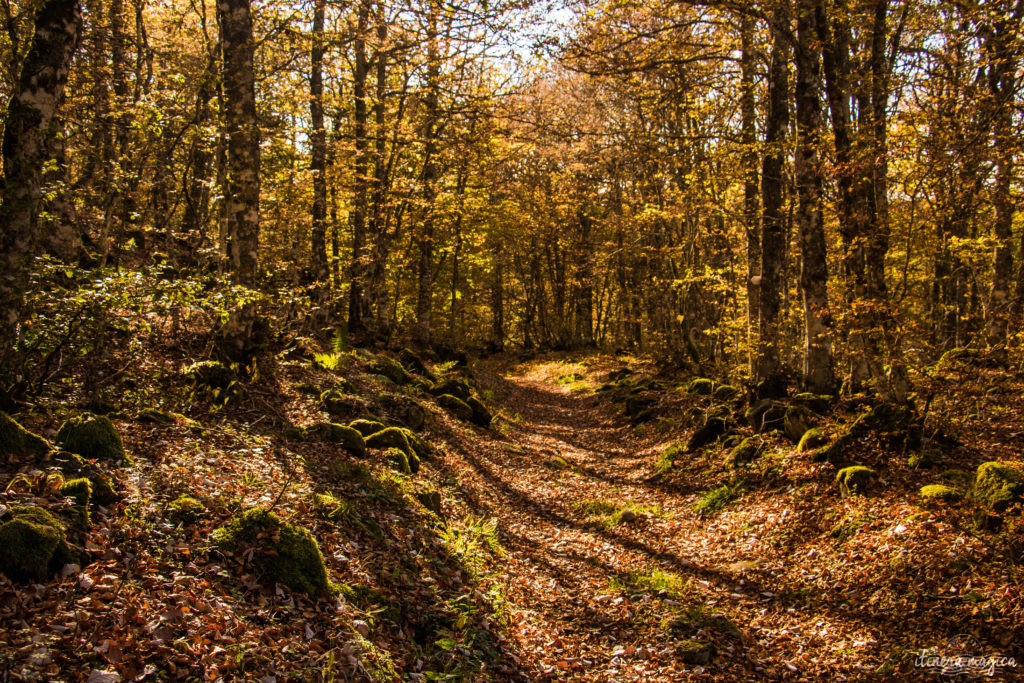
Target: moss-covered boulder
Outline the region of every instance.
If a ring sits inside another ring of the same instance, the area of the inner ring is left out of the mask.
[[[212,360],[195,362],[182,370],[183,376],[195,385],[210,389],[225,390],[238,380],[237,374],[228,366],[218,361]]]
[[[418,471],[420,464],[420,459],[409,440],[410,432],[399,428],[390,427],[370,435],[365,439],[366,447],[381,449],[396,448],[402,451],[408,459],[410,470],[414,472]]]
[[[143,423],[160,424],[165,425],[175,423],[176,419],[173,414],[153,407],[149,407],[141,409],[137,416],[136,420]]]
[[[426,423],[427,411],[419,402],[409,396],[390,394],[380,396],[379,403],[389,418],[415,431],[422,430]]]
[[[122,463],[130,462],[125,450],[119,433],[108,417],[89,414],[84,414],[70,418],[64,422],[57,434],[56,441],[63,449],[90,459]]]
[[[400,351],[397,357],[398,361],[408,373],[428,379],[433,379],[433,375],[422,358],[410,349],[406,348]]]
[[[783,423],[783,431],[788,438],[795,443],[799,443],[804,434],[814,426],[818,420],[817,416],[807,407],[800,405],[790,405],[785,411]]]
[[[343,393],[333,388],[322,393],[318,400],[319,407],[327,413],[333,420],[349,420],[371,413],[369,403],[358,396]]]
[[[735,386],[727,384],[717,385],[713,393],[713,398],[720,401],[731,401],[739,397],[742,393],[741,389]]]
[[[704,666],[710,663],[714,655],[714,648],[709,644],[697,641],[689,640],[681,640],[676,643],[676,655],[683,663],[696,666]]]
[[[368,366],[368,370],[373,374],[380,375],[385,377],[396,385],[401,385],[406,383],[411,379],[410,375],[402,365],[397,361],[386,356],[381,355],[376,357]]]
[[[43,455],[51,450],[50,444],[43,438],[28,430],[4,412],[0,412],[0,454],[27,455],[38,456]]]
[[[442,498],[440,492],[433,488],[421,487],[414,492],[415,498],[428,510],[443,518],[442,507]]]
[[[870,468],[863,466],[851,466],[842,469],[837,473],[835,478],[844,494],[848,494],[863,493],[867,488],[875,477],[875,471]]]
[[[847,452],[854,443],[854,438],[849,432],[839,432],[831,442],[817,448],[810,452],[810,459],[815,462],[826,462],[837,465],[844,461]]]
[[[801,405],[819,414],[823,414],[827,412],[835,401],[835,396],[831,395],[810,393],[811,392],[803,392],[797,394],[791,399],[791,403],[795,405]]]
[[[999,515],[1005,512],[1010,505],[1024,500],[1024,475],[1017,467],[1007,463],[996,461],[990,461],[979,466],[977,470],[970,494],[973,501],[988,512]]]
[[[246,511],[232,519],[228,525],[213,532],[211,540],[222,552],[250,559],[262,580],[283,584],[294,591],[317,597],[331,594],[335,590],[328,578],[325,563],[318,542],[308,530],[281,519],[272,511],[261,508],[254,508]]]
[[[65,452],[58,452],[54,457],[54,461],[66,479],[84,477],[88,479],[92,488],[92,502],[104,506],[116,502],[119,498],[111,478],[97,465],[76,454]]]
[[[471,422],[476,425],[485,428],[489,427],[493,418],[489,409],[478,399],[472,396],[464,402],[470,407],[472,413],[471,418]]]
[[[707,378],[694,378],[685,385],[686,392],[694,395],[709,396],[713,395],[715,388],[715,382]]]
[[[718,417],[710,417],[705,422],[703,426],[698,429],[692,434],[685,447],[687,452],[692,452],[714,442],[726,432],[728,428],[728,423],[725,419]]]
[[[201,519],[206,515],[207,509],[205,505],[200,501],[193,497],[185,495],[181,495],[168,503],[165,508],[165,513],[168,519],[177,524],[189,525],[193,524]]]
[[[365,445],[364,438],[359,431],[349,426],[327,422],[321,422],[307,427],[304,431],[305,438],[309,440],[331,443],[340,445],[351,454],[357,457],[363,457],[365,453]]]
[[[783,429],[786,409],[785,404],[769,399],[761,399],[749,407],[744,414],[744,418],[753,429],[759,433]]]
[[[318,515],[326,519],[335,519],[341,515],[344,507],[341,501],[335,496],[328,492],[322,492],[320,493],[315,493],[312,500],[312,507],[314,512]]]
[[[65,481],[59,488],[60,494],[75,500],[75,504],[84,508],[88,508],[92,499],[93,489],[92,484],[88,478],[82,477]]]
[[[463,380],[451,378],[443,381],[434,386],[430,393],[439,397],[443,395],[451,395],[463,401],[464,401],[472,396],[472,388]]]
[[[473,419],[473,412],[469,405],[463,400],[452,394],[442,394],[435,399],[439,405],[458,419],[464,422],[471,422]]]
[[[754,461],[760,454],[761,448],[758,439],[753,437],[748,437],[732,448],[726,456],[724,462],[726,466],[734,468]]]
[[[357,419],[349,423],[349,427],[359,432],[364,438],[383,430],[388,426],[383,423],[375,420],[361,419]]]
[[[940,502],[951,502],[959,500],[963,497],[962,492],[953,487],[941,484],[932,484],[921,487],[919,494],[923,502],[927,503]]]
[[[13,519],[0,525],[0,571],[13,581],[43,581],[60,568],[71,561],[72,556],[66,542],[64,528],[55,516],[44,509],[36,506],[16,506],[10,510]]]
[[[859,437],[869,434],[873,434],[886,438],[892,443],[911,449],[920,448],[922,437],[922,431],[920,421],[910,406],[901,404],[887,403],[880,403],[861,415],[850,425],[848,432],[855,437]]]
[[[384,461],[391,467],[397,471],[407,474],[412,474],[408,454],[399,448],[387,448],[383,454]]]
[[[810,428],[800,438],[797,447],[797,452],[805,452],[812,451],[828,443],[828,436],[823,428]]]
[[[430,443],[418,435],[408,430],[404,430],[406,438],[417,458],[421,460],[431,458],[435,453],[435,449]]]

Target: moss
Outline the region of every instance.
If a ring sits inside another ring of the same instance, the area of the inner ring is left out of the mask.
[[[56,440],[59,445],[66,450],[89,459],[131,463],[125,452],[121,437],[108,417],[84,414],[68,419],[59,429]]]
[[[686,383],[686,391],[691,394],[697,395],[710,396],[715,392],[715,384],[713,380],[706,378],[695,378]]]
[[[828,442],[828,437],[822,428],[812,428],[803,433],[799,441],[797,447],[798,452],[805,452],[813,450],[822,446]]]
[[[295,391],[300,394],[313,396],[317,396],[322,393],[320,388],[316,385],[311,383],[299,383],[294,386]]]
[[[843,492],[847,494],[856,493],[862,493],[868,486],[875,477],[875,471],[870,468],[863,466],[851,466],[842,469],[837,473],[835,479],[839,484]]]
[[[237,375],[230,367],[218,361],[208,360],[194,363],[188,366],[182,371],[183,375],[195,385],[213,389],[225,390],[237,381]]]
[[[165,509],[166,514],[169,520],[176,523],[187,525],[193,524],[205,516],[207,509],[205,505],[196,498],[185,495],[181,495],[168,503]]]
[[[232,519],[228,525],[215,531],[212,536],[213,543],[226,553],[248,555],[248,550],[253,549],[251,559],[257,571],[264,580],[280,583],[295,591],[305,593],[315,597],[332,593],[334,588],[329,581],[322,553],[316,540],[307,529],[282,520],[270,510],[255,508],[246,511]]]
[[[481,401],[476,398],[471,396],[465,402],[470,408],[472,412],[471,421],[475,425],[485,428],[489,427],[493,418],[491,413],[485,405]]]
[[[831,406],[835,401],[835,397],[831,395],[820,394],[816,394],[808,392],[797,393],[793,398],[791,402],[796,405],[804,406],[817,413],[822,414],[828,411]]]
[[[139,411],[137,418],[139,422],[158,424],[169,424],[174,423],[176,419],[173,414],[153,407],[148,407]]]
[[[384,376],[393,383],[397,385],[401,385],[406,383],[411,379],[409,374],[403,366],[398,362],[386,356],[378,356],[368,366],[369,371],[373,374]]]
[[[732,385],[723,384],[716,387],[713,393],[713,397],[717,400],[724,401],[731,401],[739,397],[742,393],[740,389]]]
[[[1009,464],[996,461],[990,461],[978,466],[971,492],[971,498],[984,509],[996,514],[1002,514],[1010,505],[1021,500],[1024,495],[1024,476],[1019,469]]]
[[[434,377],[423,360],[414,352],[407,348],[401,350],[398,354],[397,360],[408,373],[429,379]]]
[[[757,439],[753,437],[748,437],[733,448],[727,455],[725,459],[725,464],[730,467],[734,467],[751,462],[759,456],[760,452],[760,445]]]
[[[450,394],[442,394],[436,398],[438,404],[447,411],[451,413],[460,421],[469,422],[473,420],[473,410],[466,402],[454,395]]]
[[[443,395],[450,395],[464,401],[472,396],[472,389],[464,380],[454,379],[447,379],[437,384],[431,391],[432,394],[439,397]]]
[[[686,452],[692,452],[715,441],[724,434],[727,428],[728,424],[724,419],[717,417],[710,417],[702,427],[695,431],[688,441],[686,447]]]
[[[347,451],[357,457],[365,457],[365,443],[362,434],[353,427],[327,422],[313,424],[303,430],[304,438],[312,440],[317,440],[340,445]]]
[[[92,484],[88,478],[81,477],[67,481],[59,487],[60,494],[74,499],[76,504],[87,509],[91,501],[93,489]]]
[[[425,426],[427,411],[421,404],[411,397],[399,395],[384,395],[379,398],[380,406],[396,421],[413,430],[420,430]]]
[[[13,519],[0,526],[0,571],[13,581],[42,581],[72,558],[67,546],[63,527],[55,517],[43,508],[31,506],[18,506],[11,509]]]
[[[387,426],[381,422],[367,419],[358,419],[349,423],[349,427],[360,433],[364,438],[380,431],[384,430]]]
[[[119,498],[109,477],[96,465],[75,454],[64,452],[55,455],[55,462],[66,477],[86,477],[92,485],[92,501],[100,505],[107,505],[114,502]]]
[[[408,456],[405,452],[398,448],[387,448],[384,452],[384,459],[393,469],[406,474],[411,474],[411,470]]]
[[[783,430],[787,437],[795,443],[799,443],[805,433],[814,426],[817,419],[814,413],[807,407],[800,405],[790,405],[785,412],[783,422]]]
[[[25,428],[6,413],[0,412],[0,454],[29,455],[43,455],[51,450],[51,446],[46,440]]]
[[[418,472],[420,465],[420,458],[410,442],[410,437],[412,433],[405,429],[390,427],[370,435],[365,439],[366,447],[383,449],[396,448],[402,451],[406,455],[411,472]]]
[[[738,490],[738,487],[733,487],[727,484],[724,484],[718,487],[704,492],[692,506],[693,511],[702,516],[710,515],[722,509],[728,502],[734,498]]]
[[[810,455],[811,459],[816,462],[828,462],[835,465],[841,462],[845,452],[853,443],[853,436],[846,432],[842,432],[831,443],[813,450]]]
[[[335,519],[344,513],[344,504],[337,497],[330,493],[315,493],[312,502],[312,506],[315,513],[326,519]]]
[[[370,412],[369,405],[366,401],[357,396],[344,394],[334,389],[323,391],[318,400],[318,405],[333,418],[348,420]]]
[[[958,490],[952,487],[940,484],[931,484],[922,487],[919,492],[921,499],[926,502],[945,501],[955,501],[962,498],[962,493]]]
[[[403,430],[407,439],[415,454],[420,460],[432,457],[435,453],[435,449],[424,439],[409,430]]]

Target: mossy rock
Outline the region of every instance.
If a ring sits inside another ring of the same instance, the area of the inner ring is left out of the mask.
[[[83,477],[73,479],[69,480],[60,486],[59,491],[60,494],[74,499],[77,506],[88,509],[92,498],[93,489],[92,484],[88,478]]]
[[[686,452],[692,452],[714,442],[725,433],[728,427],[728,422],[724,419],[717,417],[713,417],[708,419],[702,427],[695,431],[686,444]]]
[[[625,402],[624,412],[627,417],[634,418],[638,415],[652,406],[657,402],[656,398],[651,396],[635,395],[627,398]]]
[[[425,508],[439,517],[443,518],[442,505],[442,498],[440,492],[431,488],[421,488],[415,491],[414,496]]]
[[[875,477],[875,471],[870,468],[863,466],[852,466],[841,469],[836,475],[836,481],[838,482],[843,493],[848,494],[863,493],[867,488]]]
[[[737,399],[742,393],[741,389],[732,385],[727,384],[723,384],[716,387],[713,393],[713,398],[720,401],[731,401]]]
[[[294,591],[317,597],[334,593],[334,588],[328,579],[324,559],[317,541],[307,529],[282,520],[272,511],[261,508],[254,508],[246,511],[232,519],[228,525],[214,531],[210,540],[225,553],[247,556],[252,548],[251,559],[258,573],[263,580],[282,584]]]
[[[310,383],[299,383],[293,387],[296,392],[300,394],[312,396],[318,396],[323,392],[317,385]]]
[[[1010,505],[1021,501],[1024,496],[1024,474],[1016,467],[1007,463],[996,461],[991,461],[982,464],[978,467],[971,490],[971,499],[985,510],[996,515],[1002,515]]]
[[[359,431],[349,426],[327,422],[322,422],[310,426],[303,430],[306,439],[336,444],[340,445],[351,454],[357,457],[363,457],[365,453],[365,445],[364,438]]]
[[[0,571],[13,581],[43,581],[73,559],[66,542],[64,528],[56,517],[43,508],[32,506],[16,506],[10,510],[13,519],[0,525]]]
[[[57,433],[56,441],[63,449],[90,459],[122,463],[130,463],[119,433],[108,417],[89,414],[84,414],[67,419]]]
[[[913,449],[920,447],[922,438],[921,427],[917,418],[912,409],[907,405],[888,403],[881,403],[857,418],[849,428],[849,433],[853,436],[858,437],[871,433],[884,436],[908,448]]]
[[[194,524],[206,515],[207,509],[205,505],[196,498],[185,495],[181,495],[168,503],[165,508],[165,512],[169,520],[176,523],[186,525]]]
[[[850,433],[843,432],[836,436],[834,440],[827,445],[814,449],[810,454],[811,460],[815,462],[827,462],[834,465],[837,465],[842,462],[846,451],[853,444],[854,440]]]
[[[456,379],[448,379],[439,383],[432,389],[430,393],[438,397],[445,395],[450,395],[464,401],[472,396],[472,388],[464,380]]]
[[[801,436],[797,446],[797,452],[804,452],[811,451],[827,444],[828,442],[828,437],[825,431],[821,428],[810,428]]]
[[[401,350],[398,354],[398,361],[408,373],[432,380],[433,375],[420,356],[411,350],[406,348]]]
[[[343,510],[343,504],[337,497],[330,493],[325,492],[323,493],[315,493],[313,497],[312,504],[313,510],[320,516],[326,519],[335,519],[341,515]]]
[[[724,463],[727,466],[733,468],[752,462],[760,455],[761,448],[758,439],[752,437],[748,437],[732,448],[725,458]]]
[[[799,443],[805,433],[813,427],[818,420],[817,416],[807,407],[800,405],[791,405],[786,409],[783,422],[783,431],[788,438],[795,443]]]
[[[386,356],[381,355],[375,358],[368,366],[369,371],[373,374],[383,376],[396,385],[401,385],[407,383],[411,378],[409,374],[401,363]]]
[[[970,488],[974,480],[974,475],[968,471],[957,469],[951,469],[943,472],[939,475],[941,479],[951,482],[959,487]]]
[[[176,417],[172,413],[151,407],[147,407],[139,411],[137,418],[139,422],[164,425],[171,424],[176,422]]]
[[[791,400],[791,404],[803,406],[819,414],[823,414],[827,412],[835,402],[835,395],[817,394],[809,392],[803,392],[795,395]]]
[[[50,444],[43,438],[28,430],[4,412],[0,412],[0,454],[26,455],[41,456],[52,450]]]
[[[195,385],[213,389],[225,390],[238,380],[235,371],[223,363],[213,360],[195,362],[188,366],[182,371],[183,375]]]
[[[472,412],[471,422],[476,425],[485,428],[490,427],[493,417],[490,411],[481,401],[476,398],[471,396],[465,402],[470,408]]]
[[[412,474],[408,454],[399,448],[387,448],[384,452],[383,457],[386,463],[394,469],[405,474]]]
[[[744,412],[744,417],[749,425],[759,433],[783,429],[786,405],[770,399],[760,399]]]
[[[929,469],[940,463],[943,460],[941,452],[931,448],[911,453],[908,459],[908,466],[915,469]]]
[[[433,446],[423,438],[409,430],[403,430],[407,439],[415,454],[420,459],[427,459],[435,455],[435,450]]]
[[[54,457],[54,461],[65,476],[69,478],[85,477],[90,481],[92,488],[92,501],[100,505],[108,505],[117,501],[119,497],[109,476],[97,465],[76,454],[65,452],[58,452]]]
[[[715,391],[715,383],[713,380],[706,378],[694,378],[687,383],[685,389],[689,393],[694,395],[711,396]]]
[[[411,473],[418,472],[420,465],[420,459],[412,445],[409,438],[412,433],[400,428],[390,427],[370,435],[365,440],[366,448],[372,448],[383,449],[396,448],[400,450],[406,455]]]
[[[691,640],[681,640],[676,643],[676,656],[684,663],[696,666],[701,666],[708,665],[713,657],[714,653],[713,647],[708,644]]]
[[[744,441],[744,437],[740,434],[732,434],[723,438],[722,444],[723,448],[731,450],[737,446]]]
[[[365,438],[377,432],[384,430],[387,426],[381,422],[373,420],[363,419],[358,419],[349,423],[348,426],[357,431]]]
[[[411,397],[399,395],[388,394],[380,397],[379,401],[382,408],[391,418],[409,428],[417,431],[422,430],[426,422],[427,411],[420,403]]]
[[[941,484],[932,484],[921,487],[919,494],[922,500],[927,503],[936,502],[951,502],[959,500],[963,497],[962,492],[952,487]]]
[[[465,401],[454,395],[450,394],[441,394],[436,400],[439,406],[452,414],[461,421],[470,423],[473,419],[473,413],[472,409]]]
[[[335,420],[349,420],[370,413],[370,407],[368,402],[357,396],[342,393],[336,390],[332,389],[321,393],[317,404]]]

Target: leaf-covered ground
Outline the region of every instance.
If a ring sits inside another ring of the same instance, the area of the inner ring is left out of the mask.
[[[986,651],[1024,659],[1020,641],[1021,600],[1019,525],[977,532],[968,503],[923,504],[918,488],[991,459],[1020,460],[1021,379],[975,372],[968,383],[955,374],[937,382],[930,407],[953,437],[928,469],[881,442],[861,440],[846,457],[879,473],[864,495],[841,496],[831,464],[813,462],[778,434],[755,435],[762,454],[747,466],[727,467],[718,443],[695,450],[670,449],[693,433],[693,416],[709,409],[716,400],[680,390],[678,380],[664,380],[648,421],[632,427],[618,404],[592,390],[627,361],[608,357],[482,362],[466,373],[497,415],[490,430],[461,423],[411,386],[396,387],[365,371],[365,357],[342,355],[333,371],[301,354],[266,362],[225,408],[212,410],[210,397],[182,395],[172,382],[161,387],[167,402],[189,414],[167,425],[137,420],[138,399],[125,396],[112,414],[137,465],[115,472],[125,497],[119,504],[93,510],[88,529],[71,535],[84,559],[44,584],[14,584],[0,577],[0,637],[5,665],[15,680],[601,680],[862,680],[930,675],[913,667],[915,654],[963,633],[975,636]],[[429,409],[424,436],[437,450],[416,476],[396,473],[376,451],[359,460],[333,444],[289,439],[287,427],[324,420],[311,391],[330,388],[346,373],[354,392],[371,402],[384,393],[415,398]],[[311,530],[322,547],[331,580],[345,587],[335,596],[317,601],[259,581],[245,556],[227,556],[210,545],[210,533],[244,508],[271,505],[280,515]],[[70,508],[45,475],[50,463],[5,458],[3,506],[34,502],[59,511]],[[82,397],[57,393],[24,423],[52,438],[62,407]],[[169,520],[165,505],[183,493],[202,500],[209,512],[194,525]],[[442,517],[425,509],[417,495],[434,489],[442,495]],[[141,362],[123,372],[135,383],[161,372]],[[340,504],[328,510],[314,506],[314,493],[331,493]]]

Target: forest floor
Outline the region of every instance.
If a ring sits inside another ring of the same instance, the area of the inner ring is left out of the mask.
[[[117,348],[103,364],[117,374],[86,368],[19,418],[51,440],[69,410],[107,410],[135,463],[111,469],[122,500],[92,509],[85,525],[69,521],[68,533],[83,557],[44,582],[17,585],[0,576],[0,679],[111,683],[127,680],[290,681],[367,680],[854,680],[934,678],[937,672],[915,666],[923,652],[1024,658],[1019,625],[1024,617],[1021,518],[1009,516],[1002,529],[978,530],[969,500],[929,503],[918,494],[923,485],[942,482],[965,493],[977,465],[994,459],[1020,464],[1024,443],[1024,381],[1020,374],[966,367],[948,369],[927,404],[947,435],[943,446],[925,438],[926,461],[872,433],[846,445],[844,461],[873,467],[877,476],[859,496],[841,493],[834,464],[814,461],[778,432],[757,432],[743,422],[744,397],[725,402],[732,431],[757,443],[759,456],[747,463],[728,463],[721,440],[691,450],[682,446],[722,401],[688,389],[687,378],[661,372],[643,359],[596,354],[493,358],[459,369],[438,362],[435,379],[465,378],[495,414],[489,429],[459,421],[413,380],[396,386],[373,372],[383,357],[360,350],[315,355],[298,344],[266,358],[224,406],[182,385],[182,370],[198,353],[159,346],[129,362]],[[316,600],[260,580],[248,551],[231,555],[212,545],[213,531],[253,506],[269,507],[316,537],[338,594]],[[323,423],[322,391],[343,386],[359,409],[393,420],[390,406],[412,400],[428,412],[420,434],[435,450],[417,474],[396,472],[380,449],[358,458],[334,443],[295,437],[296,426]],[[12,455],[0,460],[0,519],[16,505],[41,505],[69,520],[81,519],[58,490],[50,454],[38,462]],[[623,371],[648,383],[649,420],[636,425],[601,386]],[[170,501],[183,493],[200,499],[206,510],[194,523],[169,520]],[[818,419],[823,426],[848,424],[864,407],[845,401]],[[145,406],[183,411],[166,422],[143,420]],[[1013,676],[1021,669],[999,659],[995,677]],[[438,491],[441,510],[428,510],[420,495]],[[327,512],[314,494],[335,496],[338,504]]]

